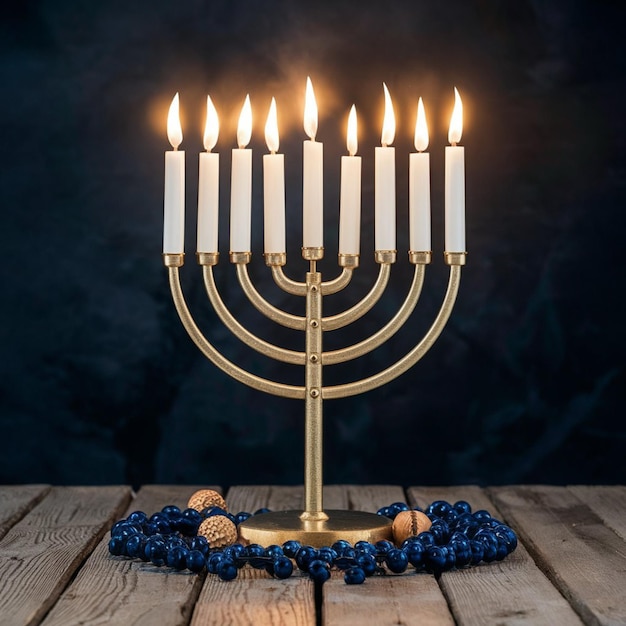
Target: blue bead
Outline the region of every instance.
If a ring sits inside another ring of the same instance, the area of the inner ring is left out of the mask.
[[[483,559],[484,553],[484,545],[479,541],[472,539],[470,541],[471,552],[472,551],[471,565],[476,565],[480,563]]]
[[[328,563],[324,561],[317,559],[313,559],[310,563],[308,567],[308,572],[311,578],[317,583],[323,583],[327,581],[330,577],[330,568]]]
[[[192,550],[196,550],[200,551],[205,558],[209,552],[209,542],[205,537],[200,535],[192,538],[188,547]]]
[[[419,539],[422,544],[426,547],[432,546],[436,544],[436,540],[435,536],[432,532],[428,531],[423,531],[425,532],[420,533],[417,538]]]
[[[317,558],[317,550],[311,546],[305,545],[300,548],[296,554],[295,559],[297,565],[300,570],[304,572],[308,572],[309,566],[310,563]]]
[[[382,507],[377,511],[377,515],[383,516],[391,518],[393,516],[389,507]]]
[[[410,510],[408,506],[405,502],[395,502],[388,507],[390,512],[391,516],[395,518],[399,512]]]
[[[375,547],[378,553],[382,555],[387,553],[391,549],[395,548],[394,544],[387,540],[382,540],[375,543]]]
[[[146,542],[146,546],[145,550],[150,561],[157,566],[161,566],[165,564],[165,560],[167,557],[167,546],[164,540],[152,537]]]
[[[431,546],[425,551],[424,558],[424,564],[427,570],[428,571],[437,573],[445,570],[448,557],[447,551],[441,546]]]
[[[139,533],[132,536],[127,539],[125,549],[128,556],[132,558],[141,558],[146,544],[147,539],[143,533]]]
[[[447,542],[450,536],[450,530],[448,524],[441,518],[432,523],[429,532],[435,537],[436,543],[440,545]]]
[[[249,544],[245,549],[245,553],[243,553],[248,559],[251,566],[256,569],[264,569],[266,564],[269,561],[265,557],[265,549],[258,544]]]
[[[232,580],[236,578],[238,573],[238,570],[235,564],[229,559],[224,558],[217,566],[216,571],[217,574],[221,580],[228,581]]]
[[[359,567],[352,567],[346,571],[344,575],[344,580],[346,584],[361,584],[365,581],[366,575],[363,569]]]
[[[141,525],[145,523],[148,519],[147,514],[142,511],[134,511],[128,516],[127,521],[134,523],[137,523]]]
[[[463,500],[458,500],[460,501],[455,502],[453,506],[453,509],[460,515],[464,514],[465,513],[471,513],[471,507],[469,503]]]
[[[357,556],[355,560],[358,567],[364,572],[365,576],[369,577],[376,573],[378,568],[376,559],[373,555],[367,554],[362,554]]]
[[[240,512],[235,515],[235,524],[238,525],[243,522],[250,518],[253,514],[246,512]]]
[[[186,559],[186,565],[189,570],[195,573],[199,573],[204,569],[206,561],[203,553],[199,550],[189,550]]]
[[[283,551],[286,556],[290,558],[295,558],[297,551],[302,547],[300,542],[295,540],[291,540],[284,543],[282,547],[283,547]]]
[[[168,566],[177,570],[180,571],[187,567],[187,562],[186,560],[189,553],[189,550],[181,546],[175,546],[170,548],[167,554],[166,562]]]
[[[125,551],[125,540],[120,536],[114,536],[109,540],[108,547],[110,554],[116,556],[122,556]]]
[[[266,547],[264,551],[264,555],[273,559],[277,558],[284,555],[282,547],[277,545],[271,545]]]
[[[443,517],[452,510],[452,506],[449,502],[442,500],[437,500],[432,503],[427,507],[426,512],[427,515],[431,514],[439,517]]]
[[[338,558],[338,554],[333,548],[329,547],[323,547],[318,550],[318,559],[325,561],[331,565],[333,564],[334,560]]]
[[[161,511],[168,519],[176,518],[180,517],[181,513],[181,509],[175,505],[168,505],[163,507]]]
[[[483,545],[484,551],[483,560],[488,563],[493,561],[496,559],[498,548],[498,542],[492,530],[481,529],[475,536],[474,540],[481,542]]]
[[[339,540],[334,543],[333,542],[332,548],[336,551],[339,556],[343,555],[344,551],[351,548],[352,547],[350,543],[348,541],[344,540]]]
[[[334,566],[341,570],[345,570],[356,565],[356,561],[355,557],[339,556],[334,562]],[[360,556],[368,556],[374,559],[371,555],[364,553],[360,553]]]
[[[217,569],[219,565],[226,557],[220,552],[215,552],[210,554],[206,561],[207,565],[207,571],[212,574],[217,574]]]
[[[255,515],[263,514],[271,512],[269,508],[264,507],[255,511],[254,514]]]
[[[372,554],[376,554],[377,550],[375,546],[369,542],[365,541],[357,541],[354,546],[355,551],[363,551]]]
[[[293,571],[293,564],[291,560],[285,556],[279,556],[274,560],[273,564],[274,574],[277,578],[284,579],[289,578]]]
[[[488,511],[484,510],[479,510],[473,513],[473,515],[474,519],[478,521],[488,520],[491,519],[491,515]]]
[[[410,564],[417,569],[419,569],[423,566],[424,562],[424,553],[426,548],[424,546],[420,541],[413,541],[408,544],[404,549]]]
[[[142,525],[143,533],[147,536],[152,536],[158,533],[158,529],[157,525],[150,522],[146,522]]]
[[[405,552],[397,548],[393,548],[386,553],[385,558],[385,563],[389,570],[395,573],[402,573],[407,569],[408,563],[408,558]]]

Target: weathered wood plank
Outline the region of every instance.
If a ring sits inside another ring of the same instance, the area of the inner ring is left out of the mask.
[[[79,566],[104,534],[111,523],[124,510],[131,497],[130,487],[53,487],[48,495],[23,519],[11,528],[0,542],[0,605],[2,609],[2,624],[7,625],[38,624],[57,599]]]
[[[601,518],[572,492],[565,487],[538,486],[499,487],[489,491],[502,513],[521,536],[525,545],[536,562],[569,601],[584,621],[590,624],[626,624],[626,544],[618,535],[602,523]]]
[[[17,522],[21,519],[35,506],[41,501],[50,490],[50,485],[4,485],[0,487],[0,539],[5,536],[9,529]]]
[[[287,580],[275,580],[265,572],[244,567],[235,581],[223,582],[216,576],[208,576],[196,604],[191,624],[197,626],[208,624],[227,624],[235,626],[253,624],[260,626],[271,625],[315,625],[314,586],[310,580],[297,574]],[[291,487],[240,486],[231,488],[226,496],[228,508],[235,513],[241,511],[253,512],[262,507],[278,510],[299,509],[302,505],[302,487]]]
[[[149,563],[108,555],[108,532],[98,545],[73,582],[62,596],[44,621],[44,626],[65,626],[70,623],[133,626],[160,624],[158,626],[181,626],[188,623],[194,603],[203,582],[203,577],[189,572],[175,572],[166,567],[159,568]],[[142,487],[123,515],[124,517],[136,510],[142,510],[149,515],[172,503],[184,509],[190,496],[199,487],[150,485]]]
[[[573,626],[583,623],[569,604],[536,565],[520,541],[516,551],[501,562],[495,562],[466,569],[455,570],[442,574],[439,583],[448,601],[457,624],[461,626],[482,626],[486,624],[496,624],[519,625],[526,624],[551,626],[555,624],[565,624]],[[484,491],[475,486],[457,487],[413,487],[408,490],[411,505],[425,506],[438,499],[450,501],[467,500],[474,510],[487,509],[496,517],[502,519],[500,512]]]
[[[589,486],[578,485],[568,487],[572,492],[584,502],[602,519],[604,523],[626,541],[626,486]]]
[[[332,577],[323,587],[322,619],[325,626],[342,625],[360,625],[366,623],[381,625],[426,625],[439,626],[455,624],[451,614],[434,577],[408,570],[402,575],[377,576],[367,579],[363,585],[351,586],[345,584],[342,572],[335,572]],[[407,500],[404,491],[398,486],[332,486],[327,488],[328,492],[328,508],[346,508],[373,512],[394,502]]]

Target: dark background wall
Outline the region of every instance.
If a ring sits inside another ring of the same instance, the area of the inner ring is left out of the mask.
[[[263,126],[271,95],[278,100],[282,152],[286,154],[290,277],[301,279],[301,117],[305,77],[313,77],[320,109],[319,139],[325,143],[326,277],[336,275],[339,157],[343,152],[348,107],[355,101],[360,115],[360,153],[364,158],[362,264],[350,289],[328,301],[328,313],[350,306],[373,282],[373,147],[378,144],[383,103],[381,81],[388,83],[397,111],[399,261],[382,302],[356,328],[328,337],[328,348],[348,344],[374,332],[394,314],[408,288],[412,270],[405,259],[407,162],[418,96],[424,97],[431,130],[434,259],[417,312],[402,333],[369,357],[325,373],[328,384],[361,377],[388,366],[421,337],[440,305],[448,274],[443,262],[443,156],[455,85],[465,102],[468,263],[452,318],[436,345],[415,368],[381,390],[325,404],[326,482],[391,482],[401,484],[543,482],[625,483],[626,479],[624,280],[625,183],[624,10],[618,2],[448,0],[444,2],[397,0],[383,3],[196,0],[135,3],[117,1],[25,0],[3,7],[0,25],[1,134],[3,148],[0,163],[2,281],[0,385],[0,482],[105,483],[185,482],[204,483],[299,483],[302,479],[303,405],[296,401],[270,397],[234,382],[206,361],[188,339],[175,313],[161,261],[163,171],[166,111],[173,94],[180,91],[187,164],[187,264],[182,272],[186,294],[200,326],[230,359],[264,376],[299,384],[302,374],[242,348],[220,324],[208,305],[195,262],[196,174],[207,92],[213,97],[223,124],[217,149],[222,155],[221,250],[225,261],[228,243],[229,151],[235,144],[236,118],[249,91],[254,112],[254,200],[252,276],[260,291],[278,305],[299,313],[299,303],[277,292],[262,261],[262,183]],[[262,319],[244,299],[228,262],[215,268],[219,287],[238,319],[264,337],[301,350],[302,338]]]

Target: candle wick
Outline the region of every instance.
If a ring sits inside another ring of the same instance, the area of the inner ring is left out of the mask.
[[[451,145],[452,147],[456,147],[457,146],[457,142],[452,142]]]
[[[276,151],[275,150],[271,150],[270,153],[271,155],[275,155],[276,153]]]
[[[383,149],[384,148],[388,147],[388,144],[383,142],[382,145]]]

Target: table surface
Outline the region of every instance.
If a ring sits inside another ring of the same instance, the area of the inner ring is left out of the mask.
[[[374,511],[397,500],[422,507],[437,499],[469,501],[473,508],[486,508],[513,527],[521,539],[518,549],[503,561],[444,573],[439,577],[415,571],[371,578],[362,585],[346,586],[339,571],[319,589],[307,577],[296,574],[285,581],[246,566],[235,581],[221,582],[216,576],[179,572],[108,554],[108,532],[113,523],[135,509],[151,513],[170,503],[184,507],[190,495],[201,486],[144,486],[135,493],[128,486],[81,486],[15,485],[0,487],[0,622],[3,626],[29,624],[59,625],[86,624],[130,625],[273,624],[401,624],[405,625],[490,624],[574,625],[579,624],[626,624],[626,486],[554,486],[536,485],[481,488],[475,486],[421,487],[331,485],[323,490],[326,508]],[[300,508],[302,488],[282,486],[237,486],[225,494],[230,511],[253,511],[263,506],[275,510]]]

